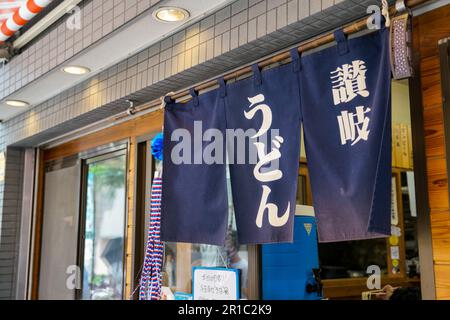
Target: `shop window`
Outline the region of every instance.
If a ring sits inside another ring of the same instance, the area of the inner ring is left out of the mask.
[[[387,272],[387,258],[386,239],[373,239],[375,240],[352,241],[329,243],[323,243],[319,244],[319,253],[321,272],[322,279],[334,279],[364,277],[367,266],[375,264],[379,266],[385,275]],[[306,165],[302,163],[301,167],[298,182],[297,204],[312,206],[312,199]]]
[[[192,294],[192,267],[215,267],[240,269],[240,299],[259,299],[258,266],[259,252],[256,246],[239,245],[233,206],[229,172],[227,172],[227,189],[229,205],[229,220],[224,247],[218,246],[188,243],[181,243],[165,242],[162,278],[163,286],[169,288],[172,293],[185,293]],[[137,159],[137,214],[137,220],[135,246],[136,254],[134,272],[135,276],[134,299],[138,299],[137,291],[145,251],[149,221],[151,185],[156,170],[161,170],[161,162],[151,156],[151,137],[143,137],[138,146]]]
[[[179,292],[192,293],[192,267],[198,266],[209,267],[220,267],[231,268],[240,270],[240,282],[241,298],[247,298],[248,290],[248,251],[247,246],[237,244],[236,230],[233,226],[228,233],[225,246],[221,247],[209,245],[174,243],[165,243],[165,258],[163,278],[163,285],[170,287],[173,292]]]
[[[399,240],[394,241],[390,238],[386,238],[366,240],[329,243],[319,243],[319,256],[322,279],[362,278],[367,276],[366,271],[368,266],[373,265],[379,266],[383,275],[398,275],[413,278],[419,277],[420,271],[418,255],[417,224],[414,202],[414,194],[412,184],[413,172],[395,170],[393,177],[394,188],[396,195],[397,212],[399,221],[398,226],[400,233]],[[310,193],[309,181],[307,173],[306,164],[302,165],[299,176],[299,190],[306,190],[298,193],[297,203],[305,205],[312,205]],[[391,247],[399,247],[398,255],[391,252]]]
[[[386,239],[376,239],[374,240],[352,241],[337,243],[325,243],[319,245],[319,254],[323,279],[351,278],[366,277],[366,268],[371,265],[376,265],[380,267],[383,274],[387,274],[387,260]]]

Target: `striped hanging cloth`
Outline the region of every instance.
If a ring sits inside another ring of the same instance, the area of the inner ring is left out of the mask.
[[[161,205],[162,178],[156,173],[153,183],[151,193],[151,201],[150,220],[148,232],[148,237],[143,269],[140,281],[140,289],[139,300],[159,300],[161,296],[162,277],[161,275],[163,255],[164,248],[163,244],[160,240],[160,227]]]

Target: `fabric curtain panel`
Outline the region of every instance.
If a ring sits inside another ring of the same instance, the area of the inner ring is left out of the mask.
[[[293,226],[296,203],[297,182],[300,153],[300,136],[299,57],[298,50],[292,50],[292,63],[261,72],[257,65],[253,65],[253,77],[230,84],[227,88],[226,104],[227,126],[235,136],[229,134],[228,147],[230,158],[230,171],[233,200],[238,230],[238,240],[243,244],[293,242]],[[244,156],[243,149],[239,141],[243,141],[240,130],[244,131],[246,151]]]
[[[253,76],[227,84],[221,77],[218,88],[201,95],[191,88],[192,99],[186,103],[176,103],[166,98],[164,134],[164,180],[162,206],[162,239],[166,241],[199,243],[223,245],[227,226],[228,207],[227,203],[226,166],[229,165],[232,192],[239,242],[245,244],[292,242],[300,152],[300,127],[303,122],[307,158],[320,241],[327,242],[366,239],[390,235],[391,159],[391,133],[389,35],[385,28],[365,36],[348,40],[341,29],[335,32],[337,46],[300,57],[297,48],[291,50],[292,62],[261,71],[256,64],[252,66]]]
[[[319,238],[321,242],[368,239],[390,235],[391,189],[391,81],[389,50],[389,31],[384,28],[368,35],[348,40],[340,29],[334,33],[338,45],[301,58],[301,98],[306,152],[311,180],[314,207],[318,223]]]
[[[162,194],[161,239],[165,241],[176,242],[199,243],[218,245],[224,244],[228,221],[228,207],[225,152],[225,139],[220,139],[220,136],[225,137],[225,115],[223,91],[226,85],[222,83],[220,88],[200,95],[195,90],[191,90],[192,99],[186,103],[176,103],[166,98],[164,126],[164,140],[163,163],[164,176]],[[215,159],[209,159],[212,154]]]

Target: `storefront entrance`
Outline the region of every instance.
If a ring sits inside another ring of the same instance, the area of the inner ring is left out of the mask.
[[[43,211],[40,268],[49,272],[39,272],[39,299],[123,299],[124,259],[126,211],[126,190],[127,144],[115,146],[104,147],[54,161],[46,162],[45,167]]]
[[[136,299],[140,274],[142,269],[149,220],[150,192],[155,170],[159,164],[151,154],[151,141],[163,126],[162,110],[152,111],[96,128],[90,132],[45,146],[41,151],[37,188],[37,211],[32,270],[32,299]],[[317,253],[321,270],[320,279],[323,286],[323,299],[359,299],[367,289],[367,279],[373,266],[379,270],[382,286],[422,288],[425,298],[448,297],[446,281],[447,269],[446,224],[448,213],[448,190],[446,176],[443,124],[440,104],[434,100],[438,95],[434,79],[437,75],[437,51],[422,34],[432,29],[434,12],[415,20],[417,42],[423,55],[416,57],[416,76],[410,81],[394,81],[392,85],[392,202],[391,215],[392,235],[388,238],[330,243],[319,243]],[[263,297],[262,248],[258,245],[240,245],[236,237],[236,224],[233,217],[233,208],[230,201],[227,240],[224,247],[186,243],[165,243],[163,285],[173,292],[192,293],[192,267],[218,267],[239,269],[241,273],[239,287],[242,299],[259,299]],[[302,153],[298,181],[297,205],[313,207],[308,158]],[[449,6],[438,10],[448,16]],[[229,185],[227,192],[232,193]]]
[[[151,154],[151,141],[162,124],[161,114],[157,113],[130,120],[118,125],[54,147],[44,151],[43,224],[41,252],[39,258],[41,270],[52,270],[63,277],[49,279],[49,272],[39,272],[38,299],[48,299],[58,296],[67,299],[125,299],[136,295],[141,270],[149,220],[150,192],[155,170],[161,164]],[[332,299],[360,298],[362,292],[366,290],[367,268],[374,265],[379,267],[383,285],[420,287],[420,261],[418,249],[417,218],[418,213],[415,197],[413,151],[408,82],[393,82],[393,196],[392,223],[397,235],[387,239],[370,240],[319,244],[318,253],[324,297]],[[174,292],[191,292],[192,266],[236,268],[241,270],[240,287],[242,298],[257,299],[262,297],[262,284],[265,280],[262,274],[261,246],[242,246],[237,242],[232,203],[229,207],[230,216],[226,247],[180,243],[165,243],[163,285],[168,287]],[[308,160],[303,152],[298,177],[297,205],[312,206],[312,194],[309,183]],[[72,272],[71,266],[79,266],[76,289],[65,285]],[[54,256],[62,257],[56,262]],[[67,187],[58,188],[62,183]],[[58,234],[63,238],[57,239]]]

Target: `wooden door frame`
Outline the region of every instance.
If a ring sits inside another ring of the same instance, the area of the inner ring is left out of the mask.
[[[32,253],[30,271],[30,283],[31,281],[30,297],[33,301],[38,299],[39,284],[42,241],[43,211],[44,183],[45,167],[44,152],[38,148],[37,157],[36,192],[34,221],[33,222],[33,232],[32,239],[33,243],[32,248]]]
[[[429,300],[435,300],[436,296],[434,266],[432,238],[428,189],[426,151],[424,121],[424,114],[422,102],[422,86],[421,81],[420,54],[417,50],[413,50],[412,62],[414,71],[413,76],[409,80],[409,90],[412,140],[413,148],[414,177],[415,185],[415,192],[417,215],[417,232],[419,251],[420,272],[422,299]],[[413,27],[413,46],[416,46],[419,42],[417,29]]]
[[[125,172],[128,171],[129,145],[126,141],[120,141],[114,150],[109,149],[104,149],[88,155],[81,157],[81,172],[80,195],[80,199],[78,223],[77,256],[77,265],[79,268],[79,277],[81,284],[83,284],[84,266],[85,242],[86,214],[85,214],[87,203],[87,188],[88,166],[92,163],[103,160],[108,160],[120,156],[125,156],[126,161]],[[123,241],[124,249],[122,260],[123,262],[123,274],[122,293],[125,298],[126,292],[126,256],[127,256],[125,248],[127,243],[128,208],[127,204],[128,192],[129,187],[127,183],[128,179],[125,173],[125,196],[124,229],[123,227],[124,237]],[[75,289],[75,300],[81,300],[82,296],[83,288],[81,287]]]
[[[445,147],[447,170],[447,177],[450,177],[450,36],[449,38],[441,39],[439,42],[440,70],[441,72],[441,83],[443,103],[443,117],[444,125],[445,143]],[[449,195],[450,198],[450,192]]]

